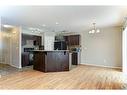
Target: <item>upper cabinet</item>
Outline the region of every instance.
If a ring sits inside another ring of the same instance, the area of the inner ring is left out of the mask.
[[[42,40],[41,36],[33,36],[34,40],[34,45],[42,46],[41,45],[41,40],[42,42],[41,38]]]
[[[22,46],[23,46],[27,44],[27,40],[33,40],[33,45],[36,45],[41,46],[41,42],[42,40],[41,36],[32,35],[22,34]]]
[[[67,36],[64,36],[66,43],[67,41],[68,46],[71,46],[80,45],[80,35],[71,35]]]

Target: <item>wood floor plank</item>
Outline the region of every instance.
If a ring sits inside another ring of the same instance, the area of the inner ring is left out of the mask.
[[[33,70],[32,69],[25,71],[15,73],[2,78],[0,78],[0,89],[127,89],[127,75],[123,74],[120,69],[113,69],[105,68],[90,66],[82,65],[78,65],[77,67],[72,69],[72,70],[65,72],[55,72],[45,73]]]

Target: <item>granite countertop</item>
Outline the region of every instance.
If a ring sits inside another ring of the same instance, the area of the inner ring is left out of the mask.
[[[79,53],[77,51],[65,50],[30,50],[30,52],[64,52],[75,53]]]
[[[37,52],[35,51],[42,52],[60,52],[65,51],[69,52],[69,50],[30,50],[34,52],[34,51]]]

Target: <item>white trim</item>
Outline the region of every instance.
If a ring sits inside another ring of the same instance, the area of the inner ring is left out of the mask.
[[[69,70],[71,70],[72,63],[72,59],[71,61],[72,57],[72,53],[69,53]]]
[[[102,67],[109,68],[113,68],[122,69],[122,67],[116,67],[110,66],[98,65],[85,63],[81,63],[81,65],[86,65],[91,66]]]
[[[127,55],[127,26],[122,33],[122,68],[123,72],[127,74],[127,57],[126,59]]]
[[[11,64],[10,66],[20,69],[21,69],[21,67]]]
[[[21,57],[22,57],[21,54],[22,45],[21,47],[22,41],[22,27],[20,25],[19,30],[19,67],[17,68],[22,68]]]

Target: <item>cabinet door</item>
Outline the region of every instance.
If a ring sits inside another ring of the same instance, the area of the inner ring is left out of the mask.
[[[72,53],[72,65],[78,65],[78,54],[76,53]]]
[[[62,71],[69,71],[69,53],[68,52],[64,52],[63,54],[62,52],[61,61],[61,67]]]
[[[36,70],[38,70],[44,72],[51,72],[64,71],[68,71],[69,69],[69,52],[63,51],[64,52],[60,51],[62,52],[34,52],[34,59],[33,64],[34,62],[34,67],[32,67]]]
[[[80,45],[80,35],[71,35],[69,36],[68,37],[68,44],[69,46],[76,45]]]
[[[78,37],[76,35],[72,35],[72,43],[71,41],[72,45],[77,45],[77,41],[76,37]]]
[[[34,52],[34,58],[33,56],[34,61],[33,59],[33,66],[34,64],[33,68],[36,70],[42,71],[45,72],[45,63],[46,65],[45,60],[46,62],[45,57],[46,56],[45,53],[39,52]]]
[[[47,59],[48,57],[46,67],[47,72],[51,72],[64,71],[68,71],[69,69],[69,53],[63,52],[51,52],[47,53]]]
[[[27,42],[25,41],[30,40],[34,40],[34,36],[32,35],[22,34],[22,46],[27,44]]]
[[[80,45],[80,35],[75,35],[74,38],[75,45]]]
[[[73,45],[73,39],[72,35],[70,36],[68,36],[68,42],[69,46]]]
[[[64,36],[65,41],[67,45],[69,45],[68,38],[68,36]]]
[[[22,67],[27,66],[29,63],[29,53],[27,52],[23,52],[22,55]]]
[[[73,36],[72,34],[70,37],[69,35],[69,45],[75,45],[72,43],[74,43],[73,39],[74,41]]]
[[[34,36],[34,45],[39,45],[40,47],[41,43],[41,36]]]
[[[57,60],[57,56],[58,56],[57,52],[47,52],[47,57],[46,70],[48,72],[56,72],[57,70],[57,63],[59,62],[56,62],[60,60]]]

